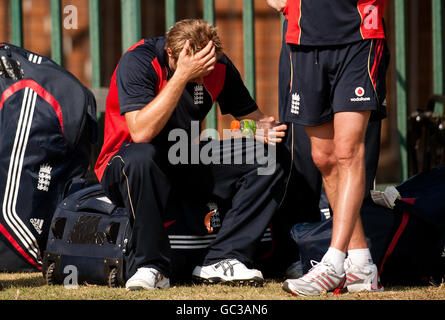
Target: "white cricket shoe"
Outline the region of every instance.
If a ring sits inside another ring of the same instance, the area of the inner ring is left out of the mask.
[[[262,285],[264,279],[261,271],[254,269],[249,269],[242,263],[236,259],[226,259],[208,266],[196,266],[192,272],[192,276],[199,281],[207,283],[226,283],[254,285]]]
[[[368,291],[373,292],[384,291],[383,287],[380,283],[377,266],[373,263],[366,264],[365,266],[360,266],[352,264],[351,260],[346,258],[344,265],[346,275],[346,279],[345,286],[349,292],[353,292]]]
[[[169,278],[167,278],[159,271],[153,268],[145,267],[140,267],[137,271],[126,283],[126,290],[153,290],[158,288],[161,289],[166,289],[170,287],[170,283]]]
[[[324,292],[330,292],[340,287],[343,287],[345,279],[345,274],[337,274],[333,266],[325,261],[318,262],[312,261],[313,267],[303,276],[297,279],[288,279],[283,284],[283,290],[284,290],[296,296],[316,296],[321,294]]]

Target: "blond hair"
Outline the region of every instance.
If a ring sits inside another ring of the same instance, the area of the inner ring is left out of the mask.
[[[206,46],[211,39],[215,47],[217,56],[222,55],[222,44],[217,32],[217,28],[213,26],[209,23],[201,19],[185,19],[175,23],[169,30],[167,33],[165,49],[170,48],[172,53],[172,57],[176,62],[187,40],[190,40],[190,49],[188,53],[193,55],[198,52]]]

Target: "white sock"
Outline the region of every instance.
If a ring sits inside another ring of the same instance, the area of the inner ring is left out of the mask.
[[[352,264],[362,266],[373,263],[372,257],[369,248],[365,248],[361,249],[358,249],[348,250],[348,258],[351,260]]]
[[[329,248],[325,255],[323,256],[322,261],[331,263],[332,264],[337,274],[343,274],[344,272],[344,260],[345,262],[346,253],[342,252],[342,251],[332,247],[329,247]]]

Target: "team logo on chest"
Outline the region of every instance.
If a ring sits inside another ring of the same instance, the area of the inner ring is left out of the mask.
[[[291,113],[297,115],[299,115],[300,108],[300,104],[301,100],[300,95],[296,93],[294,93],[292,94],[291,107]]]
[[[194,88],[194,104],[196,105],[200,105],[204,103],[204,89],[203,85],[196,85]]]

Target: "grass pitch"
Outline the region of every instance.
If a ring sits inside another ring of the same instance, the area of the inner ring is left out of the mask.
[[[445,284],[435,287],[431,286],[425,287],[386,287],[384,292],[370,293],[348,293],[340,295],[324,294],[318,297],[295,297],[283,291],[281,287],[281,280],[267,280],[262,287],[236,287],[224,285],[205,285],[190,283],[177,285],[173,284],[172,288],[165,290],[143,291],[127,291],[123,288],[110,288],[102,286],[83,284],[73,289],[68,289],[63,286],[47,286],[41,273],[0,273],[0,282],[4,288],[0,292],[0,300],[131,300],[445,300]]]

